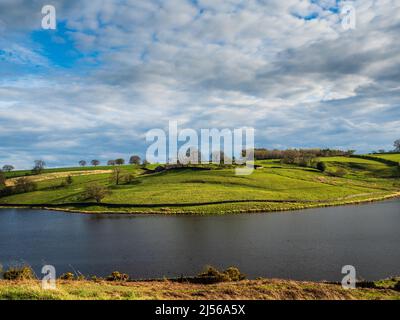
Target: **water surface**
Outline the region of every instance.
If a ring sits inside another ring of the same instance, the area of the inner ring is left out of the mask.
[[[251,278],[260,277],[290,278],[300,280],[340,280],[342,265],[355,265],[359,277],[370,280],[385,278],[392,275],[400,275],[400,199],[355,206],[331,207],[281,213],[228,215],[223,216],[101,215],[74,214],[39,210],[0,209],[0,262],[3,266],[24,262],[30,264],[39,274],[42,264],[53,264],[59,274],[67,271],[78,270],[84,274],[104,276],[115,270],[128,273],[135,278],[147,278],[196,274],[205,265],[210,264],[221,268],[236,265]]]

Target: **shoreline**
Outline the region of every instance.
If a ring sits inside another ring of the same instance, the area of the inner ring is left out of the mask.
[[[57,280],[55,290],[42,290],[40,280],[0,280],[0,300],[15,300],[19,299],[30,300],[109,300],[113,299],[120,300],[231,300],[239,299],[244,300],[400,300],[400,292],[397,288],[400,278],[394,278],[368,283],[360,283],[356,289],[344,289],[339,283],[303,281],[261,278],[256,280],[244,280],[232,282],[223,282],[212,284],[201,284],[186,282],[178,282],[169,280],[135,281],[76,280]]]
[[[307,202],[299,202],[296,206],[296,202],[274,201],[264,201],[267,203],[295,204],[291,207],[274,208],[272,209],[267,207],[254,209],[233,209],[214,214],[205,212],[170,210],[151,210],[147,211],[143,210],[122,211],[114,210],[85,210],[64,208],[59,206],[39,205],[41,204],[34,205],[0,204],[0,209],[32,209],[63,212],[67,213],[86,214],[115,214],[138,215],[195,215],[199,216],[208,215],[223,215],[234,214],[257,213],[264,213],[291,212],[301,210],[318,208],[342,206],[359,205],[371,203],[393,199],[400,198],[400,192],[396,192],[391,194],[364,199],[354,200],[334,200],[331,202],[308,202],[312,204],[307,204]],[[255,201],[248,201],[248,203],[260,203],[261,201],[253,200]],[[209,203],[202,206],[213,205]],[[193,206],[202,207],[198,204]],[[236,203],[234,201],[227,203]],[[99,205],[94,203],[93,206]]]

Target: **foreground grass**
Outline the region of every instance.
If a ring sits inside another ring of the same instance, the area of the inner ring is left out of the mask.
[[[133,166],[121,166],[124,175],[128,173],[136,176],[131,183],[116,186],[110,183],[110,174],[101,171],[97,174],[77,174],[79,168],[72,168],[73,183],[68,186],[61,186],[68,168],[61,169],[63,178],[51,171],[34,177],[38,184],[38,191],[13,195],[0,198],[0,205],[14,205],[39,206],[47,208],[90,213],[94,212],[115,213],[166,213],[175,214],[186,213],[203,214],[218,213],[262,212],[301,209],[322,206],[347,204],[384,199],[400,194],[400,168],[376,161],[363,159],[342,157],[320,158],[327,164],[327,172],[323,173],[315,169],[281,164],[277,160],[257,161],[261,168],[248,176],[236,176],[233,168],[224,168],[202,171],[186,169],[144,175],[143,169]],[[108,186],[112,192],[100,205],[82,198],[86,186],[94,182]],[[339,168],[345,170],[345,175],[341,177],[331,175]],[[95,170],[105,170],[102,166]]]
[[[230,300],[234,299],[255,300],[291,300],[295,299],[326,300],[363,299],[363,300],[380,299],[400,300],[400,292],[392,289],[390,280],[377,282],[378,288],[363,288],[352,290],[345,290],[339,285],[335,284],[268,279],[261,279],[257,280],[245,280],[238,282],[231,282],[207,285],[175,282],[166,280],[162,281],[131,282],[83,281],[57,281],[57,290],[42,290],[39,281],[10,281],[0,280],[0,299],[67,300],[133,300],[154,299],[161,300],[166,299],[187,300],[191,299],[198,300]]]

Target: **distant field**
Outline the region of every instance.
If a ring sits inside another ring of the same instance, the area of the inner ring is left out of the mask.
[[[400,162],[400,153],[397,153],[393,154],[372,154],[369,156],[376,157],[389,160]]]
[[[73,167],[55,168],[51,168],[45,169],[44,168],[43,173],[53,173],[60,172],[81,171],[102,170],[111,170],[113,166],[86,166],[84,167]],[[32,170],[14,170],[16,171],[8,172],[6,173],[6,177],[9,178],[33,175]],[[133,166],[131,165],[121,165],[123,166],[118,166],[124,169],[128,169]]]
[[[110,181],[110,173],[73,175],[74,171],[113,169],[108,166],[49,169],[42,175],[31,177],[38,182],[38,191],[1,197],[0,204],[35,205],[45,205],[49,207],[59,207],[65,210],[74,210],[92,212],[146,212],[169,213],[221,213],[270,211],[302,208],[322,205],[347,203],[381,198],[400,191],[399,179],[392,179],[400,176],[397,168],[383,163],[364,159],[341,157],[320,158],[327,164],[327,172],[323,173],[312,168],[281,164],[279,160],[256,161],[262,167],[249,176],[237,176],[233,169],[222,168],[203,171],[197,171],[189,169],[180,169],[145,175],[143,170],[134,166],[121,166],[123,173],[129,173],[136,176],[130,184],[112,185]],[[86,200],[82,197],[86,186],[94,182],[108,186],[112,193],[99,204]],[[54,172],[71,172],[73,183],[68,186],[60,186],[65,177],[53,177]],[[346,172],[342,178],[330,175],[340,168]]]
[[[377,162],[372,160],[359,158],[343,157],[325,157],[320,159],[320,160],[326,162],[332,162],[351,163],[362,163],[374,165],[381,165],[381,163]]]

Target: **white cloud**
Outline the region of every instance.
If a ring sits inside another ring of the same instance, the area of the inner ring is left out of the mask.
[[[99,1],[76,2],[57,0],[58,19],[65,20],[69,29],[66,36],[85,57],[70,69],[51,67],[51,59],[34,51],[28,34],[39,27],[35,21],[41,1],[25,2],[17,8],[14,1],[3,1],[0,5],[0,43],[8,43],[5,52],[16,52],[12,59],[7,59],[7,72],[0,82],[0,139],[14,141],[2,146],[7,151],[0,155],[1,162],[14,160],[9,153],[21,151],[47,155],[65,150],[67,154],[64,159],[80,158],[85,154],[126,154],[144,148],[143,134],[149,128],[166,126],[168,120],[178,120],[187,127],[202,128],[213,126],[230,127],[249,125],[256,127],[256,140],[259,145],[288,147],[295,146],[341,146],[367,151],[379,148],[389,148],[392,141],[400,135],[399,118],[400,45],[398,41],[400,5],[397,1],[353,1],[357,11],[356,30],[344,31],[341,27],[339,14],[332,10],[337,1],[264,0],[238,1],[199,0],[196,5],[188,1],[176,0],[161,3],[156,1]],[[18,64],[46,66],[46,74],[17,69]],[[54,38],[58,44],[67,39]],[[29,140],[23,138],[31,133]]]

